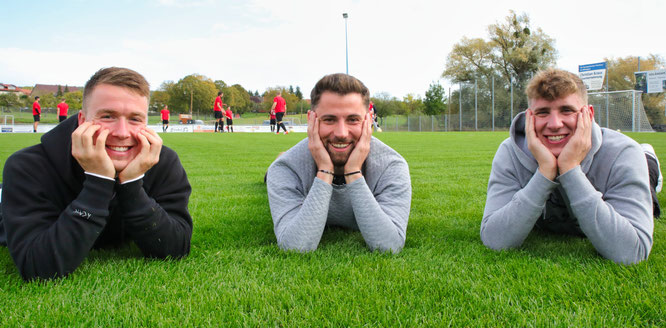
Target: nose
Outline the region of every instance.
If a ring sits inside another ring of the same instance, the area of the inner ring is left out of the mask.
[[[111,133],[112,135],[118,138],[127,138],[131,137],[128,122],[125,118],[120,118],[114,125],[112,130]]]
[[[551,113],[548,118],[547,123],[547,128],[552,129],[550,130],[555,130],[559,129],[563,127],[563,121],[559,114],[555,113]]]
[[[334,136],[339,139],[347,139],[347,138],[349,134],[349,129],[347,125],[344,120],[339,120],[335,128],[334,132]]]

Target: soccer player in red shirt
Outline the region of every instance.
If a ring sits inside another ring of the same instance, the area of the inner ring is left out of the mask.
[[[170,116],[170,112],[167,105],[165,105],[165,107],[160,111],[161,115],[163,127],[163,132],[167,132]]]
[[[233,113],[230,106],[228,106],[226,112],[225,112],[227,128],[227,132],[233,132]]]
[[[64,101],[66,101],[65,98],[62,98],[60,103],[57,105],[59,118],[59,122],[60,122],[64,121],[67,117],[69,105]]]
[[[36,96],[32,107],[33,113],[34,122],[33,125],[33,132],[36,133],[37,131],[37,127],[39,123],[41,116],[41,107],[39,103],[40,97]]]
[[[286,112],[286,103],[285,99],[281,95],[281,91],[279,91],[275,98],[274,96],[274,101],[271,110],[275,111],[277,123],[277,129],[276,134],[279,134],[280,127],[282,127],[285,135],[289,133],[288,132],[285,126],[282,122],[282,119]]]
[[[223,101],[222,103],[223,92],[220,91],[214,102],[214,116],[216,120],[215,125],[215,132],[217,132],[218,130],[218,125],[219,127],[219,132],[223,132],[224,123],[223,118]]]
[[[270,122],[270,126],[271,132],[274,132],[276,127],[275,128],[276,122],[276,114],[274,109],[271,109],[270,112],[269,116]]]

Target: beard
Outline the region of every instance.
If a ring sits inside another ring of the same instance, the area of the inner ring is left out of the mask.
[[[326,143],[326,149],[330,157],[334,167],[344,167],[348,160],[350,155],[355,147],[355,143],[352,141],[342,141],[337,140],[331,141]],[[332,143],[350,143],[349,147],[346,151],[342,152],[336,151],[331,148],[333,148]]]

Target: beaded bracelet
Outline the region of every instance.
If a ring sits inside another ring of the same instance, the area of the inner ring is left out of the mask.
[[[334,173],[330,171],[322,169],[318,170],[318,172],[321,172],[327,174],[334,175]]]

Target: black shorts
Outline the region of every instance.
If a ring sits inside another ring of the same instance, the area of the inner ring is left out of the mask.
[[[276,119],[272,118],[270,120],[270,125],[276,125]]]
[[[67,116],[59,116],[59,122],[61,122],[67,119]]]
[[[162,124],[169,124],[169,120],[162,120]]]
[[[276,118],[277,122],[281,122],[283,117],[285,113],[286,112],[276,112]]]
[[[33,115],[34,120],[35,122],[39,122],[40,120],[40,116],[38,113],[37,115]]]
[[[221,111],[214,111],[215,119],[221,119],[223,116]]]
[[[226,124],[229,125],[233,125],[233,119],[231,119],[227,118],[226,120]]]

